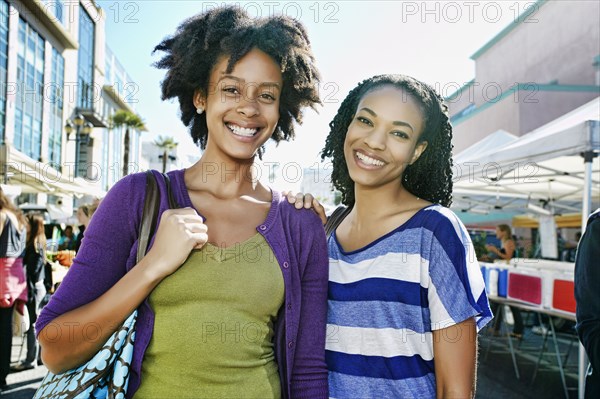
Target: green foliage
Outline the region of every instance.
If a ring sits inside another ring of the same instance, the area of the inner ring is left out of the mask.
[[[336,206],[340,204],[342,199],[342,193],[339,191],[335,190],[334,193],[334,203]]]
[[[475,251],[477,259],[480,259],[488,254],[488,251],[486,247],[486,243],[487,233],[483,232],[474,236],[472,239],[472,241]]]
[[[170,150],[175,148],[179,145],[178,144],[174,139],[173,137],[160,136],[154,141],[154,145],[164,150]]]
[[[163,150],[162,161],[162,172],[165,173],[167,166],[167,160],[169,151],[176,148],[178,144],[173,137],[160,136],[153,142],[156,146]]]
[[[124,110],[118,110],[109,118],[110,128],[125,126],[127,128],[132,128],[140,130],[144,130],[145,126],[144,122],[140,116],[134,113]]]

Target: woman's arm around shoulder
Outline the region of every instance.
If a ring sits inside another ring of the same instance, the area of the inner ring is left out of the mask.
[[[301,272],[301,301],[299,322],[294,364],[292,372],[291,391],[292,397],[305,398],[324,398],[328,397],[327,372],[325,362],[325,348],[328,272],[328,259],[327,246],[323,226],[320,219],[312,210],[292,210],[300,220],[298,237],[303,240],[299,257]]]

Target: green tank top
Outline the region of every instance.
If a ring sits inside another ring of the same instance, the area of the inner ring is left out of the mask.
[[[262,235],[257,234],[246,241],[227,248],[219,248],[208,243],[200,250],[194,250],[184,264],[173,274],[162,281],[148,298],[156,316],[152,338],[146,351],[142,366],[141,386],[135,395],[136,399],[159,398],[281,398],[280,383],[272,339],[275,320],[284,299],[284,284],[282,272],[272,251]]]

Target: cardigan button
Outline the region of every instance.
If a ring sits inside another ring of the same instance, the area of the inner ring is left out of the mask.
[[[288,343],[288,347],[290,350],[293,346],[293,341],[289,341]]]
[[[289,269],[289,264],[287,261],[283,263],[283,267],[287,269],[288,267]]]
[[[266,230],[267,226],[266,228],[266,225],[262,224],[264,225],[260,225],[259,229],[262,231]]]
[[[290,312],[292,310],[292,306],[293,305],[289,304],[288,303],[287,308]]]

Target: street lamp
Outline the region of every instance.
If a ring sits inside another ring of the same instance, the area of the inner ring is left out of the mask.
[[[93,126],[90,122],[86,122],[85,117],[80,114],[76,114],[72,120],[67,120],[64,127],[67,134],[67,140],[72,140],[70,137],[75,130],[75,136],[74,141],[76,142],[75,163],[75,177],[79,176],[79,162],[80,144],[82,143],[86,146],[89,142],[89,136],[92,131]]]

